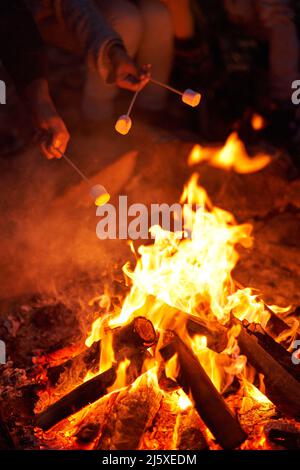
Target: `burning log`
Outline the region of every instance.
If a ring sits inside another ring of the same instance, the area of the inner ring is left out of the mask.
[[[113,330],[113,348],[115,352],[115,356],[117,361],[129,358],[139,350],[144,350],[154,345],[157,340],[157,336],[155,330],[151,321],[143,317],[139,316],[134,318],[130,324],[117,328]]]
[[[258,324],[248,324],[244,322],[244,326],[246,326],[248,332],[253,335],[257,338],[258,342],[264,349],[267,352],[290,374],[300,383],[300,371],[298,366],[291,361],[291,355],[282,345],[278,343],[264,331],[262,327]]]
[[[193,315],[187,315],[187,330],[190,336],[201,335],[205,336],[207,340],[207,344],[208,348],[214,351],[219,353],[223,351],[226,347],[228,341],[227,334],[227,329],[221,325],[217,322],[210,322],[209,327],[203,323],[200,319]]]
[[[128,367],[132,368],[134,363],[138,365],[143,355],[139,353],[155,344],[157,340],[157,336],[154,328],[151,322],[145,318],[140,316],[133,319],[131,323],[127,325],[113,329],[113,347],[115,354],[116,362],[119,362],[126,358],[132,359],[132,364]],[[74,380],[74,371],[80,373],[81,369],[85,371],[96,371],[95,367],[99,366],[101,350],[101,342],[100,340],[93,343],[91,347],[82,351],[78,354],[62,364],[51,367],[47,370],[47,375],[52,384],[56,384],[62,373],[70,373]]]
[[[151,383],[146,375],[141,380],[139,384],[135,384],[133,389],[125,390],[120,392],[113,407],[96,448],[103,450],[133,450],[138,449],[145,430],[152,422],[160,406],[160,402],[162,397],[162,393],[156,385]]]
[[[280,410],[289,415],[295,417],[300,417],[300,382],[290,373],[290,369],[286,370],[280,360],[279,362],[278,354],[275,354],[275,359],[271,354],[271,348],[270,346],[272,339],[268,336],[268,347],[262,346],[262,338],[258,339],[257,335],[243,324],[239,322],[241,328],[237,338],[240,349],[242,354],[246,355],[249,362],[256,370],[264,375],[264,381],[266,389],[266,395]],[[267,335],[264,340],[266,341]],[[277,345],[275,350],[277,351]]]
[[[291,424],[285,422],[279,421],[269,421],[264,427],[264,431],[268,440],[272,443],[282,448],[289,450],[294,450],[299,449],[300,445],[300,430]]]
[[[269,313],[270,316],[268,321],[266,325],[265,326],[265,330],[268,335],[275,340],[282,333],[290,329],[290,326],[279,316],[272,311],[268,305],[264,302],[263,301],[265,310]],[[235,285],[242,290],[246,288],[242,284],[237,281],[235,281]],[[300,338],[299,334],[298,334],[295,339],[296,339]]]
[[[247,436],[231,412],[223,398],[218,392],[209,378],[191,349],[176,335],[174,340],[167,346],[160,350],[162,357],[167,360],[177,353],[177,357],[179,369],[176,379],[177,381],[192,400],[198,413],[223,449],[234,449],[243,443]]]
[[[81,385],[36,416],[36,425],[45,430],[49,429],[62,420],[80,410],[89,404],[94,402],[108,393],[108,389],[113,385],[116,379],[117,363],[108,370]],[[114,334],[113,345],[117,362],[122,362],[125,358],[130,359],[129,372],[127,376],[127,384],[132,383],[137,377],[141,371],[147,348],[157,340],[155,329],[150,321],[142,317],[135,317],[131,323],[122,327],[116,329]]]
[[[54,366],[48,368],[47,372],[47,376],[51,384],[55,385],[63,374],[69,374],[72,378],[73,382],[78,374],[78,381],[81,375],[87,371],[91,371],[96,373],[98,369],[100,361],[100,341],[97,342],[93,343],[93,345],[76,356],[59,365]]]
[[[176,446],[176,449],[181,450],[208,450],[209,447],[204,436],[201,431],[200,426],[200,419],[196,412],[193,408],[189,408],[189,409],[182,411],[180,415],[178,416],[178,420],[176,424],[178,431]]]
[[[42,412],[37,415],[35,421],[36,425],[44,430],[48,430],[49,429],[59,422],[80,410],[89,404],[94,402],[108,393],[108,389],[113,385],[117,377],[117,366],[114,364],[111,368],[99,375],[81,385]]]

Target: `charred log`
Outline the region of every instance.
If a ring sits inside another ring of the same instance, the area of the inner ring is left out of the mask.
[[[47,372],[47,376],[52,386],[56,385],[62,375],[70,374],[72,376],[72,380],[74,380],[74,375],[76,370],[78,373],[78,380],[83,372],[84,376],[87,371],[96,372],[98,369],[100,361],[100,341],[94,343],[89,349],[85,350],[76,356],[68,360],[62,364],[48,368]]]
[[[266,333],[272,338],[276,340],[277,337],[285,331],[289,330],[290,329],[289,325],[286,324],[285,321],[273,312],[266,303],[264,303],[264,307],[267,312],[269,313],[270,317],[265,327]],[[244,289],[245,287],[240,283],[236,281],[235,282],[236,286],[240,289]],[[300,338],[300,337],[299,333],[296,337],[296,339]],[[288,343],[287,346],[289,346]]]
[[[36,418],[36,424],[44,430],[49,429],[63,419],[71,415],[80,410],[89,404],[94,402],[108,393],[108,389],[112,386],[116,379],[116,375],[117,365],[114,365],[107,371],[84,383],[68,394],[39,414]],[[151,345],[156,341],[156,333],[151,322],[143,317],[136,317],[131,323],[123,327],[117,328],[114,332],[113,345],[117,362],[121,362],[126,358],[130,359],[130,363],[127,373],[127,384],[132,383],[140,374],[147,349]]]
[[[113,334],[113,347],[115,354],[115,358],[117,362],[121,361],[127,358],[129,359],[133,358],[130,368],[134,368],[134,363],[138,368],[138,364],[142,359],[143,354],[139,353],[151,346],[157,341],[157,336],[154,327],[150,321],[143,317],[136,317],[130,324],[119,327],[112,330]],[[62,364],[57,365],[48,369],[47,374],[51,384],[55,385],[62,374],[68,374],[70,370],[74,380],[73,370],[78,371],[83,370],[85,374],[88,371],[96,372],[98,366],[100,361],[101,347],[101,342],[100,340],[93,343],[91,347],[82,351]]]
[[[295,450],[300,448],[300,430],[294,426],[285,422],[279,421],[269,421],[264,427],[264,431],[269,442],[274,444],[281,448],[291,450]]]
[[[108,370],[88,381],[84,383],[37,415],[35,420],[35,424],[44,430],[48,430],[56,424],[66,418],[79,411],[87,405],[96,401],[108,393],[108,389],[112,386],[116,379],[117,366],[115,365]]]
[[[248,361],[256,370],[264,375],[264,381],[266,389],[266,395],[274,404],[278,409],[291,416],[296,417],[300,417],[300,387],[299,383],[293,375],[283,367],[282,363],[278,362],[278,356],[276,360],[270,353],[270,345],[265,349],[259,342],[259,340],[253,332],[240,322],[239,323],[241,327],[240,332],[237,338],[240,349],[242,354],[246,355]],[[271,341],[268,338],[268,343]]]
[[[174,341],[160,351],[165,361],[177,353],[177,357],[179,369],[177,377],[177,381],[192,400],[198,413],[223,449],[234,449],[243,443],[247,436],[236,419],[231,412],[226,403],[214,386],[191,349],[177,336]]]
[[[139,316],[134,318],[130,324],[123,326],[114,330],[114,345],[119,348],[125,347],[129,344],[131,348],[148,348],[154,345],[157,340],[157,336],[154,328],[152,322],[144,317]]]
[[[298,381],[300,387],[300,370],[298,366],[292,362],[291,358],[291,354],[280,344],[276,342],[273,338],[268,335],[259,324],[247,324],[247,322],[243,322],[244,326],[246,326],[248,332],[255,336],[258,340],[258,344],[262,346],[264,350],[270,354],[282,367]]]

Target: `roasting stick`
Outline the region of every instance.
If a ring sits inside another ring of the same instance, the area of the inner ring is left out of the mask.
[[[167,84],[165,84],[149,76],[147,83],[137,90],[134,95],[130,103],[129,108],[126,114],[121,115],[118,119],[115,125],[115,130],[119,133],[123,135],[127,135],[132,127],[132,121],[130,115],[138,94],[150,81],[154,84],[164,88],[176,94],[181,96],[183,102],[191,107],[195,107],[199,105],[201,98],[201,94],[191,89],[187,89],[183,92],[180,91]]]
[[[133,106],[140,91],[141,90],[137,90],[134,94],[129,106],[128,110],[126,114],[128,116],[129,116],[132,110]]]
[[[109,193],[107,191],[103,186],[99,184],[95,185],[92,185],[90,181],[86,176],[68,156],[59,149],[55,147],[54,149],[61,155],[64,159],[79,175],[87,184],[88,185],[90,190],[90,194],[95,201],[95,206],[100,206],[104,205],[109,201],[110,197]]]
[[[170,91],[174,93],[182,96],[183,94],[182,92],[178,90],[167,84],[165,84],[151,77],[150,80],[152,83],[162,87],[169,90]]]

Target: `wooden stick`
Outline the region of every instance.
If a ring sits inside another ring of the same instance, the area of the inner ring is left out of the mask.
[[[141,90],[137,90],[134,94],[132,98],[127,112],[126,115],[129,117],[132,110],[134,104],[140,91]]]
[[[163,83],[151,77],[149,80],[150,81],[155,84],[177,94],[181,96],[183,95],[183,92],[180,91],[174,88],[169,85]]]
[[[176,335],[175,340],[167,346],[160,350],[163,358],[168,359],[177,353],[179,369],[177,377],[177,381],[192,400],[198,413],[223,449],[233,449],[239,446],[243,443],[247,436],[242,428],[231,412],[223,398],[216,389],[195,355],[189,347]]]

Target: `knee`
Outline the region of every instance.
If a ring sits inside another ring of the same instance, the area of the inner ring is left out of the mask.
[[[141,13],[139,11],[135,6],[128,2],[124,3],[124,7],[119,13],[118,18],[116,18],[113,27],[118,33],[121,37],[129,54],[133,56],[136,54],[141,38],[143,30],[143,25]]]
[[[159,0],[141,0],[141,9],[143,20],[144,26],[152,31],[153,31],[153,38],[156,38],[161,41],[162,38],[171,40],[173,37],[173,30],[171,16],[169,11],[167,7]]]

